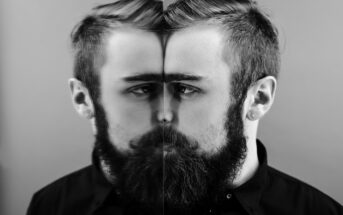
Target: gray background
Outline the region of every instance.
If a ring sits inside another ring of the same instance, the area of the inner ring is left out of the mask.
[[[93,138],[87,121],[78,117],[72,108],[67,83],[72,71],[72,61],[69,46],[69,34],[73,26],[91,7],[107,1],[83,0],[30,0],[0,0],[0,67],[1,71],[0,80],[0,138],[0,215],[15,215],[24,214],[34,191],[68,173],[89,164]],[[343,120],[342,99],[343,61],[342,57],[343,43],[342,12],[343,2],[339,0],[322,1],[318,0],[258,0],[264,9],[272,15],[280,27],[282,42],[282,71],[274,107],[261,123],[259,130],[259,137],[267,146],[270,164],[313,185],[333,197],[342,204],[343,200],[342,172],[343,156],[343,139],[342,124]]]

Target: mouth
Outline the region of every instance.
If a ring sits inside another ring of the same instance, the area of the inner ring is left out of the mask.
[[[169,155],[175,154],[177,151],[175,147],[174,147],[169,144],[164,144],[163,147],[163,157],[165,157]]]
[[[163,146],[161,146],[154,148],[154,154],[158,156],[163,156],[163,158],[167,157],[168,156],[174,155],[178,152],[177,151],[176,147],[171,144],[163,144]]]

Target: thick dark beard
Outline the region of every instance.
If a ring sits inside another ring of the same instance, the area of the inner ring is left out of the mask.
[[[113,143],[109,140],[108,129],[108,124],[104,110],[101,105],[96,105],[96,123],[98,131],[94,151],[94,155],[98,160],[103,162],[109,167],[111,176],[117,179],[115,183],[116,188],[121,192],[123,198],[143,209],[156,211],[151,213],[161,214],[161,210],[166,214],[173,214],[176,210],[178,214],[185,210],[190,214],[193,208],[202,208],[200,206],[211,204],[218,204],[223,196],[225,191],[231,186],[245,159],[246,155],[246,140],[243,130],[242,110],[243,102],[239,102],[230,106],[227,117],[225,127],[227,131],[227,143],[217,154],[206,157],[205,155],[198,155],[195,151],[198,146],[196,140],[191,140],[186,136],[170,127],[158,127],[152,131],[142,136],[137,143],[131,143],[132,153],[124,154],[118,151]],[[163,143],[166,143],[177,152],[163,157]]]

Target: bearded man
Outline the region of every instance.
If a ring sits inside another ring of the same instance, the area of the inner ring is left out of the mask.
[[[259,120],[267,113],[273,103],[279,70],[279,52],[277,32],[270,20],[249,0],[234,1],[226,0],[188,0],[178,1],[163,11],[163,2],[148,0],[123,0],[110,4],[99,6],[76,27],[72,34],[72,42],[75,53],[74,77],[69,81],[74,105],[77,112],[91,121],[96,139],[94,148],[92,165],[59,179],[36,193],[27,214],[337,214],[342,213],[342,207],[329,197],[306,184],[268,166],[265,147],[256,138]]]

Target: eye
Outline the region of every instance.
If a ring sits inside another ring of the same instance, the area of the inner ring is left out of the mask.
[[[175,94],[179,95],[180,96],[189,97],[201,92],[201,90],[199,88],[192,86],[180,83],[175,83],[174,86],[174,90]]]
[[[155,85],[157,84],[143,84],[145,85],[140,85],[132,87],[127,90],[127,92],[137,97],[153,96],[154,95],[158,92],[158,86]]]

